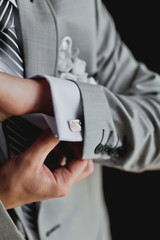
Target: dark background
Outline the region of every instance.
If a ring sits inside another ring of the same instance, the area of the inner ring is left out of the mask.
[[[160,239],[160,171],[148,171],[141,173],[128,173],[105,167],[103,168],[104,178],[104,191],[110,217],[112,236],[113,240],[142,240],[147,239],[156,240]],[[145,2],[136,0],[127,2],[114,0],[104,0],[104,1],[116,24],[117,29],[120,34],[122,39],[128,46],[137,60],[143,62],[152,70],[160,73],[160,16],[158,2],[152,1]]]

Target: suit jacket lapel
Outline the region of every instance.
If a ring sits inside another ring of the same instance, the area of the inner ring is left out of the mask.
[[[32,3],[28,0],[18,0],[18,4],[20,16],[21,27],[22,31],[23,47],[24,55],[25,69],[26,77],[29,77],[38,74],[56,75],[57,53],[58,55],[57,48],[58,41],[57,30],[57,26],[54,9],[52,7],[49,0],[43,1],[36,1]]]
[[[58,56],[57,47],[58,42],[57,29],[57,25],[54,14],[54,11],[48,3],[49,1],[36,1],[32,3],[28,0],[17,0],[19,11],[21,28],[22,32],[22,39],[24,55],[25,72],[26,76],[24,77],[30,77],[39,74],[56,75],[56,68]],[[25,225],[23,213],[21,206],[14,209],[18,217],[21,221],[27,233],[27,229]],[[49,13],[52,12],[52,14]]]

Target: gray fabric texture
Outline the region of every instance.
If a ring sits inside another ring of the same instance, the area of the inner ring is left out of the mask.
[[[0,200],[0,239],[3,240],[11,240],[15,239],[16,240],[24,240],[24,238],[20,231],[19,232],[17,228],[10,217],[3,206],[3,205]]]
[[[83,103],[85,124],[84,129],[84,139],[83,158],[94,158],[97,163],[95,166],[95,172],[89,177],[74,186],[69,195],[63,198],[50,200],[41,202],[38,222],[40,235],[40,239],[91,240],[95,240],[110,239],[110,233],[108,217],[103,198],[101,176],[101,164],[122,169],[122,170],[133,171],[137,172],[149,169],[159,169],[160,165],[160,154],[158,146],[158,141],[160,137],[160,110],[159,106],[160,102],[160,79],[159,75],[150,71],[142,64],[136,61],[117,33],[112,19],[100,0],[70,0],[66,1],[62,0],[48,0],[44,1],[38,0],[32,3],[28,0],[18,1],[19,6],[23,40],[25,62],[26,78],[38,74],[57,76],[58,48],[62,39],[66,36],[70,36],[73,40],[73,45],[81,51],[79,57],[87,62],[87,71],[90,76],[94,76],[99,85],[95,86],[91,86],[87,84],[77,83],[81,92]],[[125,154],[118,158],[110,158],[108,154],[98,155],[94,154],[94,150],[101,140],[103,128],[105,132],[104,144],[110,131],[115,131],[110,145],[114,147],[117,141],[117,136],[119,136],[121,146],[124,135],[127,139],[127,146]],[[10,235],[15,234],[15,230],[14,226],[6,212],[1,205],[0,212],[1,216],[0,220],[2,223],[1,228],[4,234],[7,230]],[[25,223],[16,209],[19,218],[25,227]],[[50,230],[59,225],[54,231]],[[18,234],[15,239],[20,239]],[[2,234],[1,240],[5,239]],[[45,235],[50,232],[49,236]]]

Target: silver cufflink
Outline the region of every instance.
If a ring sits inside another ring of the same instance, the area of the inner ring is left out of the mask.
[[[81,132],[82,130],[81,121],[78,119],[74,119],[76,120],[70,120],[69,123],[70,130],[73,132]]]

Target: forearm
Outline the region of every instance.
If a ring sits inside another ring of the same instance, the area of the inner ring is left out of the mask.
[[[50,91],[48,83],[44,80],[36,81],[38,80],[28,79],[23,79],[4,73],[0,72],[0,77],[0,121],[2,121],[9,117],[13,115],[21,115],[30,113],[34,112],[53,113],[51,99],[50,95]]]
[[[97,72],[94,76],[99,85],[92,86],[77,82],[82,96],[84,115],[84,135],[83,158],[92,158],[101,163],[111,167],[121,168],[121,170],[134,171],[138,172],[151,169],[160,169],[160,152],[158,147],[160,135],[160,126],[159,122],[160,114],[160,79],[159,75],[149,70],[142,64],[136,61],[130,51],[122,41],[117,33],[112,19],[109,14],[103,6],[101,0],[97,0],[97,57]]]

